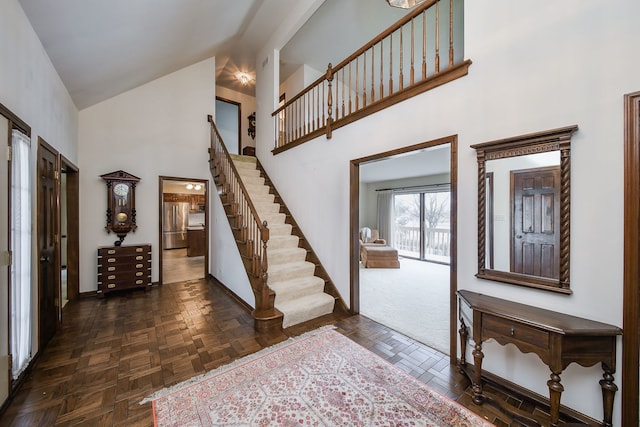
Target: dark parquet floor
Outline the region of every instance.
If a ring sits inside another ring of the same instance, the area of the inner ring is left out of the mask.
[[[472,403],[468,379],[449,363],[449,357],[362,316],[340,317],[332,314],[306,324],[271,333],[256,333],[249,313],[212,280],[195,280],[155,287],[147,291],[139,290],[111,294],[103,298],[85,298],[65,305],[61,328],[39,357],[7,409],[0,417],[0,426],[153,426],[152,404],[139,405],[140,400],[157,391],[299,334],[326,324],[335,324],[341,332],[442,393],[454,399],[499,426],[519,426],[518,422],[489,405],[477,406]],[[486,387],[499,400],[506,401],[543,420],[549,418],[540,408],[497,388]]]

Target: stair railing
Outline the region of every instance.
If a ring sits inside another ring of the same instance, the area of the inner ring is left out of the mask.
[[[253,315],[255,319],[266,318],[271,318],[274,314],[273,298],[269,296],[271,292],[267,285],[268,271],[267,245],[269,238],[269,230],[266,221],[261,221],[256,209],[249,196],[246,187],[240,178],[238,171],[227,149],[211,116],[207,117],[211,125],[211,139],[210,158],[212,170],[217,183],[222,186],[222,197],[231,205],[231,216],[230,221],[235,231],[236,239],[244,243],[244,252],[242,256],[250,261],[250,270],[256,280],[250,280],[255,298],[255,308]]]
[[[275,120],[275,143],[274,154],[287,150],[324,134],[330,139],[333,130],[421,93],[466,75],[472,61],[463,59],[462,17],[464,8],[461,0],[427,0],[337,65],[328,64],[327,72],[271,114]]]

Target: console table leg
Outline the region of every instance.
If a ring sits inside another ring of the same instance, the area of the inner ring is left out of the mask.
[[[614,397],[618,388],[613,381],[614,381],[613,373],[603,362],[602,366],[604,371],[603,379],[599,381],[602,390],[603,400],[603,407],[604,413],[603,426],[608,427],[612,427],[612,417]]]
[[[473,395],[473,402],[479,405],[483,403],[483,394],[481,378],[482,366],[482,361],[484,356],[482,352],[482,348],[481,343],[477,342],[474,349],[473,353],[474,361],[474,374]]]
[[[552,372],[550,376],[550,380],[546,382],[550,392],[550,409],[551,427],[558,427],[559,418],[559,414],[561,395],[564,390],[564,388],[561,383],[561,379],[559,373]]]
[[[463,367],[466,367],[466,348],[468,337],[468,332],[467,327],[463,319],[460,319],[461,323],[461,326],[459,330],[460,344],[461,351],[460,364],[459,369],[460,373],[464,373]]]

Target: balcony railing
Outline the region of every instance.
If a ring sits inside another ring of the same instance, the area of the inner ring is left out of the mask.
[[[276,121],[274,153],[278,153],[324,134],[330,139],[333,130],[380,110],[467,74],[471,61],[463,59],[463,0],[428,0],[336,66],[329,64],[326,73],[272,113]]]
[[[426,228],[424,239],[424,257],[425,259],[449,262],[450,252],[450,230],[441,228]],[[421,234],[420,227],[415,227],[401,226],[395,225],[394,246],[401,255],[418,258],[421,258]]]

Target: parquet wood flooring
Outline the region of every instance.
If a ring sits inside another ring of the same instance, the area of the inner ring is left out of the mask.
[[[142,399],[155,392],[287,339],[326,324],[335,324],[339,331],[442,393],[456,400],[499,426],[520,425],[489,405],[478,406],[472,403],[468,380],[449,364],[447,356],[364,317],[331,315],[281,331],[256,333],[249,313],[212,280],[194,280],[143,290],[115,292],[103,298],[91,298],[70,302],[64,309],[64,324],[43,352],[0,420],[0,426],[150,426],[154,424],[151,404],[139,405]],[[514,402],[530,413],[536,412],[537,408],[506,392],[486,386],[499,400]]]

